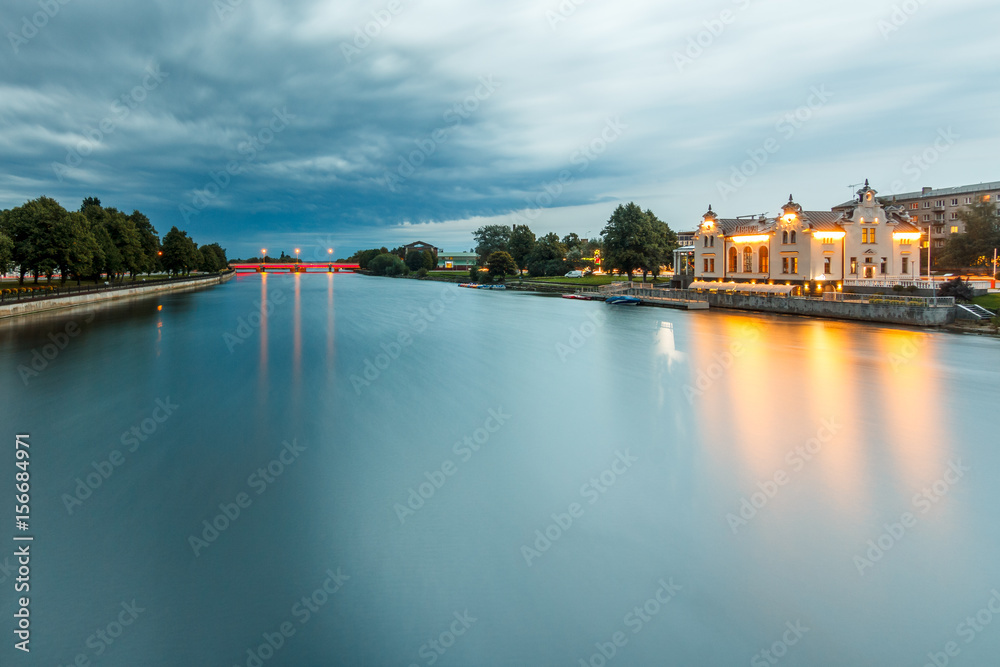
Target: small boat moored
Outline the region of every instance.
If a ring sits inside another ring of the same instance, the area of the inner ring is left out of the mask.
[[[620,295],[618,296],[612,296],[605,299],[606,303],[614,305],[638,305],[642,302],[639,298],[625,295]]]

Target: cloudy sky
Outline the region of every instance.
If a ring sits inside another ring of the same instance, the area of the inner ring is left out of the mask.
[[[634,200],[680,230],[691,229],[709,203],[724,216],[776,211],[791,192],[806,209],[824,209],[850,198],[850,186],[868,178],[882,194],[1000,180],[1000,144],[997,28],[1000,8],[994,0],[905,0],[658,2],[579,0],[376,0],[372,2],[293,0],[6,0],[0,10],[0,207],[8,208],[45,194],[74,209],[83,197],[97,195],[105,205],[146,211],[161,234],[176,224],[202,243],[219,240],[233,257],[302,247],[304,257],[348,254],[359,247],[424,240],[454,251],[472,247],[471,230],[486,222],[529,222],[535,231],[597,235],[617,203]]]

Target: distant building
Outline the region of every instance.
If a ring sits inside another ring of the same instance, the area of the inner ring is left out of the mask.
[[[683,232],[676,232],[679,247],[693,245],[694,239],[695,234],[696,236],[697,231],[687,231]]]
[[[992,201],[1000,208],[1000,181],[970,185],[938,189],[925,187],[918,191],[877,198],[883,204],[894,204],[903,208],[909,213],[912,223],[917,225],[926,233],[921,247],[927,247],[927,239],[933,244],[933,249],[942,249],[951,234],[965,233],[965,226],[958,216],[958,212],[964,207],[978,201]],[[840,211],[853,206],[853,202],[846,202],[833,208],[834,211]]]
[[[402,246],[404,252],[404,256],[412,250],[419,251],[428,251],[435,255],[439,253],[440,249],[424,242],[418,241]]]
[[[920,279],[919,230],[903,207],[883,204],[866,182],[856,199],[831,211],[806,211],[791,199],[782,206],[779,217],[751,216],[720,218],[709,207],[695,235],[693,269],[696,280],[777,283],[802,286],[805,291],[837,289],[847,282],[852,286],[909,281]]]
[[[438,253],[437,269],[445,269],[466,270],[476,265],[477,255],[475,252],[466,252],[446,253],[442,251]]]

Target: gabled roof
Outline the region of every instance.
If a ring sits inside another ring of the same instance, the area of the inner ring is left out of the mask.
[[[729,236],[759,234],[770,233],[773,227],[773,220],[757,218],[758,219],[741,218],[736,219],[719,219],[718,223],[725,236]]]
[[[900,220],[895,226],[895,232],[919,232],[922,230],[920,228],[907,221]]]

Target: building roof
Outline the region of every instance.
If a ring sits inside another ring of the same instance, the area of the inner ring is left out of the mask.
[[[917,191],[876,197],[882,204],[890,203],[894,197],[897,201],[939,197],[980,192],[991,190],[1000,190],[1000,181],[995,181],[954,187],[931,189],[925,191]],[[834,209],[854,207],[857,203],[856,199],[837,205]]]
[[[770,233],[772,226],[773,220],[763,219],[759,218],[755,219],[741,218],[731,219],[725,218],[717,221],[720,228],[727,237],[731,236]]]
[[[838,222],[842,219],[841,212],[829,211],[804,211],[802,215],[805,221],[809,223],[812,228],[817,231],[844,231]]]
[[[920,228],[907,221],[899,220],[895,227],[894,231],[899,232],[921,232]]]

